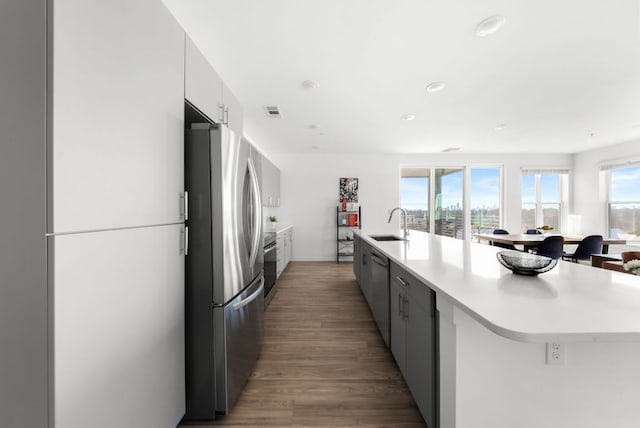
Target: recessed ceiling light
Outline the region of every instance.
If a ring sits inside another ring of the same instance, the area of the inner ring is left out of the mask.
[[[460,150],[460,148],[458,147],[450,147],[445,149],[441,151],[446,153],[450,152],[456,152]]]
[[[415,119],[416,117],[415,115],[411,114],[405,114],[401,116],[401,119],[405,121],[410,121]]]
[[[441,90],[446,86],[446,82],[432,82],[427,85],[426,90],[426,91],[430,93],[437,92]]]
[[[507,128],[507,124],[499,124],[494,127],[495,132],[496,131],[501,131]]]
[[[479,23],[475,30],[476,35],[480,37],[484,37],[488,35],[494,34],[502,28],[506,22],[506,18],[502,15],[497,14],[489,17],[485,19]]]
[[[315,89],[319,88],[320,84],[316,81],[308,80],[306,80],[301,83],[303,88],[308,89]]]

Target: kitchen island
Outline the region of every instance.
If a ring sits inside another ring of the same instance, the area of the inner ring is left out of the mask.
[[[436,350],[438,389],[436,400],[439,426],[445,428],[580,427],[637,427],[640,419],[640,277],[562,261],[553,270],[535,277],[515,275],[498,263],[495,254],[500,248],[412,231],[407,241],[377,241],[371,238],[375,231],[362,230],[357,232],[362,241],[419,280],[419,286],[435,291],[437,314]],[[392,301],[392,316],[396,309]]]

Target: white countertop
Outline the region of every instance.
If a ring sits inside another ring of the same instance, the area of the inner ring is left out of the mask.
[[[375,241],[368,235],[385,234],[374,231],[358,230],[360,237],[429,285],[440,297],[444,296],[490,330],[509,339],[530,343],[592,341],[640,341],[640,277],[579,264],[561,261],[550,271],[533,277],[514,274],[499,264],[494,254],[502,249],[484,244],[474,243],[412,231],[408,241]],[[403,236],[399,230],[395,235]]]
[[[293,227],[293,225],[278,225],[276,229],[274,230],[269,230],[278,234],[280,234],[287,230]]]

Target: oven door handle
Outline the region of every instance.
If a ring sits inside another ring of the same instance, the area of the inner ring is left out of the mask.
[[[264,254],[266,254],[276,249],[276,246],[274,245],[270,247],[264,249]]]

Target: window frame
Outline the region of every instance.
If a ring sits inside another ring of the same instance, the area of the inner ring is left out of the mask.
[[[520,213],[521,222],[523,209],[525,205],[535,205],[535,223],[533,228],[544,227],[544,208],[552,205],[557,204],[558,208],[558,233],[562,233],[565,229],[566,222],[565,218],[569,189],[570,170],[563,168],[559,169],[555,168],[546,169],[540,168],[522,168],[521,173],[520,187],[522,193],[523,177],[526,175],[534,175],[535,197],[535,202],[528,201],[524,201],[521,193]],[[542,200],[542,175],[558,175],[558,201]],[[520,224],[523,232],[530,227]]]
[[[635,168],[640,168],[640,161],[630,161],[625,163],[608,165],[600,168],[605,173],[606,193],[605,213],[606,225],[606,236],[611,240],[611,206],[618,204],[635,204],[640,205],[640,200],[617,200],[615,201],[611,200],[612,190],[611,191],[612,179],[612,171],[620,169]],[[637,244],[629,244],[633,246]],[[636,242],[635,240],[630,242]]]
[[[472,240],[474,236],[471,226],[471,169],[499,169],[499,228],[503,228],[505,207],[504,200],[504,164],[474,164],[472,165],[445,165],[423,166],[400,166],[399,171],[399,206],[401,206],[402,190],[401,186],[403,175],[402,171],[405,169],[423,169],[428,171],[429,184],[428,207],[428,214],[429,220],[428,227],[429,233],[435,234],[435,171],[439,169],[455,170],[456,169],[462,170],[463,176],[462,197],[463,219],[463,236],[462,240]]]

